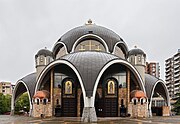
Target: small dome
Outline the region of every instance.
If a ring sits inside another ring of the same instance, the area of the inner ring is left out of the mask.
[[[49,98],[50,95],[48,91],[47,90],[43,90],[41,91],[37,91],[35,95],[34,94],[33,98],[38,98],[42,99],[45,98]]]
[[[145,56],[146,56],[146,55],[143,50],[140,49],[135,46],[136,47],[128,52],[128,56],[132,55],[136,55],[141,54]]]
[[[130,95],[131,95],[131,98],[136,98],[141,99],[139,98],[145,97],[146,99],[146,96],[144,92],[140,90],[133,90]]]
[[[45,48],[46,49],[43,49],[39,50],[37,54],[34,56],[36,57],[40,55],[49,56],[53,57],[53,53]]]

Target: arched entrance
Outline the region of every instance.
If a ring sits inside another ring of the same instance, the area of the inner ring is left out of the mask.
[[[150,105],[151,105],[152,116],[165,116],[169,115],[169,106],[168,108],[169,104],[168,92],[167,90],[164,83],[161,81],[157,81],[154,86],[152,90]],[[159,90],[160,89],[162,90]]]
[[[37,74],[34,73],[30,74],[24,77],[16,83],[12,96],[11,105],[11,115],[14,115],[15,105],[15,104],[17,100],[23,93],[27,92],[27,94],[29,98],[29,106],[30,104],[29,116],[33,115],[32,114],[32,98],[34,94],[34,88],[36,81],[36,75]]]
[[[102,81],[105,83],[99,84],[96,94],[95,103],[95,105],[96,113],[98,117],[114,117],[118,116],[118,87],[117,89],[118,84],[117,80],[114,78],[109,78]]]
[[[69,78],[67,78],[63,80],[62,85],[62,116],[67,117],[76,117],[77,115],[77,90],[76,86],[77,87],[73,79]]]

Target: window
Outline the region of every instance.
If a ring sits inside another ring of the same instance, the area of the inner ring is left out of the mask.
[[[134,97],[135,98],[131,98],[133,99],[131,100],[134,105],[136,105],[138,101],[138,99]]]
[[[40,56],[40,62],[43,62],[43,56]]]
[[[36,103],[37,101],[37,105],[39,105],[40,101],[40,99],[37,99]]]
[[[120,57],[125,59],[125,55],[120,47],[116,46],[115,49],[114,54]]]
[[[138,56],[138,61],[141,62],[141,58],[142,57]]]
[[[46,105],[47,101],[46,97],[44,100],[43,98],[43,105]]]
[[[105,51],[105,49],[103,45],[98,41],[93,39],[89,39],[85,40],[78,44],[76,48],[75,49],[76,53],[78,51]]]

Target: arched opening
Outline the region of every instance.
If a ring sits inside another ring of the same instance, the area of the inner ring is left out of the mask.
[[[97,40],[93,38],[88,38],[80,42],[79,43],[76,47],[75,50],[75,52],[82,51],[101,51],[105,52],[105,46],[104,48],[103,44],[100,44],[102,43]]]
[[[62,82],[62,91],[61,95],[62,93],[61,99],[62,97],[62,116],[65,117],[76,117],[77,115],[77,87],[76,89],[77,85],[74,80],[74,79],[67,77],[69,78],[65,78]]]
[[[31,99],[29,90],[26,84],[22,81],[18,81],[16,85],[15,86],[12,98],[11,107],[11,112],[12,116],[14,114],[24,114],[31,115],[31,111],[30,110],[32,107],[32,99]]]
[[[121,42],[117,42],[114,46],[113,50],[113,54],[114,54],[118,56],[121,58],[123,58],[123,59],[127,58],[127,53],[128,51],[127,46],[123,43],[125,42],[119,41]]]
[[[154,86],[153,90],[152,91],[150,104],[151,106],[152,116],[165,116],[169,115],[169,107],[168,109],[169,104],[169,100],[168,96],[169,97],[167,93],[168,92],[166,88],[165,89],[165,84],[162,83],[164,82],[157,82]]]
[[[71,52],[83,51],[87,50],[85,51],[98,51],[109,52],[108,46],[107,45],[105,41],[100,37],[94,34],[87,34],[82,36],[78,39],[77,39],[72,48],[72,51]]]
[[[106,64],[111,66],[108,66],[104,71],[100,79],[97,86],[95,98],[95,106],[96,108],[98,104],[97,101],[99,101],[99,95],[100,97],[102,93],[103,103],[99,106],[103,107],[102,110],[103,116],[114,116],[112,117],[119,116],[128,116],[128,105],[130,102],[130,93],[132,90],[139,89],[145,91],[144,86],[141,79],[138,75],[138,74],[134,72],[136,70],[123,63],[124,62],[120,63],[121,62],[113,63],[113,60],[112,62],[109,62],[114,64]],[[116,83],[115,87],[115,91],[113,95],[109,94],[107,94],[107,90],[108,91],[106,87],[111,86],[106,84],[107,83],[109,79],[113,79]],[[112,107],[108,108],[109,107],[105,105],[113,106],[114,107],[112,110]],[[97,115],[98,117],[98,111],[97,107],[96,110]],[[122,98],[123,100],[123,105],[122,102]],[[106,67],[105,65],[104,69]]]
[[[62,42],[58,41],[55,45],[53,49],[53,52],[55,56],[55,59],[57,59],[67,54],[68,53],[66,45]]]
[[[125,59],[126,55],[125,55],[120,47],[116,46],[115,45],[114,54],[121,58]]]
[[[62,63],[57,63],[59,64],[56,64],[50,69],[46,72],[41,80],[37,86],[37,90],[46,90],[50,91],[51,95],[50,102],[52,101],[53,103],[53,107],[55,116],[72,117],[79,117],[80,115],[80,107],[79,100],[80,102],[80,97],[78,97],[78,91],[80,91],[82,92],[81,86],[77,76],[73,69],[67,65]]]
[[[22,115],[23,114],[24,115],[28,115],[29,113],[30,108],[30,104],[29,97],[27,92],[26,92],[22,94],[17,98],[16,97],[15,104],[15,114]]]
[[[119,84],[117,79],[115,78],[111,72],[111,69],[107,69],[107,70],[103,75],[98,85],[97,92],[96,91],[95,105],[96,113],[98,117],[114,117],[118,116],[118,84]]]

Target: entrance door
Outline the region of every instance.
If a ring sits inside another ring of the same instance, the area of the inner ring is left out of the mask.
[[[75,117],[77,116],[76,112],[77,113],[76,109],[77,111],[77,104],[75,103],[77,103],[75,98],[63,98],[62,105],[62,109],[63,107],[62,112],[62,116],[67,117]]]
[[[109,78],[111,79],[106,80],[104,84],[104,86],[99,85],[98,88],[98,92],[96,94],[95,103],[96,113],[98,117],[117,117],[118,115],[118,98],[117,81],[113,78]]]
[[[77,117],[77,96],[76,89],[74,85],[75,85],[73,80],[68,78],[63,81],[62,94],[62,116],[67,117]]]
[[[104,101],[105,105],[104,104],[105,112],[105,117],[116,117],[117,116],[118,108],[117,102],[117,98],[105,98],[105,103]]]

